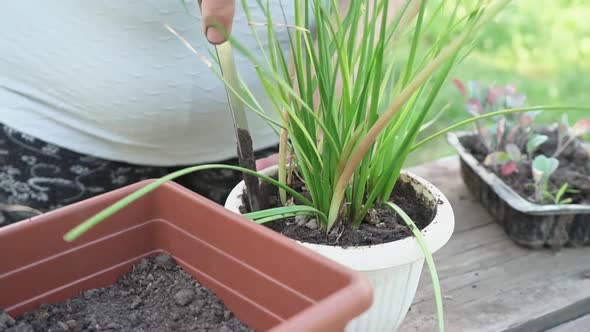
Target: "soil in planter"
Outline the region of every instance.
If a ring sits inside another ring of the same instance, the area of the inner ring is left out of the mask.
[[[568,183],[569,189],[574,189],[580,191],[577,193],[567,193],[564,198],[572,198],[572,203],[590,205],[590,157],[588,153],[581,145],[581,141],[576,141],[568,146],[557,158],[559,161],[559,167],[551,176],[549,182],[549,190],[553,195],[559,190],[564,183]],[[508,185],[519,194],[530,201],[534,202],[531,198],[534,194],[534,185],[531,168],[530,164],[522,163],[517,172],[509,176],[502,176],[498,170],[488,166],[489,170],[495,173]],[[464,148],[476,158],[481,164],[483,162],[488,153],[487,149],[481,142],[478,135],[461,137],[460,141]],[[550,156],[556,151],[557,139],[557,132],[553,130],[544,129],[537,132],[549,136],[548,141],[541,145],[535,156],[542,154]],[[547,199],[542,203],[547,204],[554,204],[553,200]]]
[[[302,242],[347,247],[363,246],[381,244],[396,241],[413,235],[411,231],[397,214],[388,207],[377,207],[370,210],[367,216],[360,226],[358,230],[353,230],[350,219],[339,220],[331,232],[327,234],[324,230],[319,229],[316,220],[308,216],[300,216],[292,218],[287,218],[263,224],[264,225],[288,237]],[[436,214],[437,206],[433,207],[431,202],[417,193],[412,185],[408,182],[398,181],[391,196],[391,201],[401,207],[421,230],[431,222]],[[281,207],[278,191],[275,186],[263,182],[261,186],[262,195],[268,207]],[[297,191],[305,196],[309,196],[301,181],[296,181],[292,187]],[[244,201],[248,195],[242,195]]]
[[[143,259],[127,274],[119,278],[116,284],[104,288],[88,290],[82,294],[55,305],[43,305],[34,311],[25,313],[14,321],[0,310],[0,330],[9,332],[40,331],[195,331],[252,331],[235,317],[214,294],[202,286],[189,274],[183,271],[169,255],[160,255]]]

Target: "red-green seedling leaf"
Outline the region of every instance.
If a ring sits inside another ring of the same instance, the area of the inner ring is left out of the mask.
[[[515,84],[511,83],[505,86],[505,90],[508,95],[515,95],[517,92],[517,88]]]
[[[561,118],[560,122],[558,124],[558,138],[559,142],[562,142],[565,137],[569,134],[570,127],[569,126],[569,121],[567,113],[564,113]]]
[[[573,137],[577,137],[588,134],[590,133],[590,119],[581,119],[574,124],[572,128],[572,135]]]
[[[506,143],[514,143],[516,138],[516,135],[518,131],[520,128],[518,125],[513,127],[512,128],[509,132],[506,137]]]
[[[481,115],[483,110],[483,106],[479,100],[475,98],[470,98],[467,104],[467,111],[471,114],[475,116]]]
[[[493,141],[492,136],[492,135],[489,128],[484,126],[480,126],[479,128],[478,126],[478,132],[480,136],[482,142],[486,147],[490,148]]]
[[[536,183],[545,178],[545,180],[555,172],[559,165],[559,161],[555,158],[548,158],[544,155],[538,155],[534,160],[532,164],[533,175]]]
[[[466,93],[465,86],[461,80],[457,79],[453,79],[452,81],[454,84],[458,89],[463,96],[464,97],[466,97]]]
[[[506,119],[505,117],[501,117],[497,125],[496,132],[496,141],[497,146],[501,146],[502,142],[502,139],[504,135],[506,124]]]
[[[507,153],[511,160],[517,163],[521,162],[522,154],[520,148],[516,145],[512,143],[510,143],[506,145],[505,149]]]
[[[468,81],[467,84],[466,88],[466,92],[468,97],[471,98],[478,100],[482,99],[481,94],[481,87],[479,82],[475,81]]]
[[[531,126],[533,124],[534,120],[534,119],[531,115],[527,114],[522,114],[519,119],[519,125],[525,127]]]
[[[521,108],[525,106],[526,102],[526,96],[521,94],[522,95],[507,95],[506,98],[506,108]]]
[[[544,135],[534,135],[528,140],[526,148],[529,155],[531,155],[537,150],[539,146],[548,140],[548,136]]]
[[[510,161],[511,161],[510,158],[506,152],[502,151],[496,151],[487,155],[484,161],[484,165],[487,166],[495,166],[502,165]]]
[[[564,113],[562,116],[560,121],[559,124],[560,129],[566,128],[565,129],[566,131],[569,127],[569,118],[567,113]]]
[[[486,98],[491,105],[494,106],[495,106],[497,102],[499,97],[501,97],[503,93],[503,89],[500,87],[496,87],[494,88],[490,88],[488,91]]]
[[[513,161],[509,161],[502,166],[501,172],[502,176],[508,176],[516,172],[518,168],[516,162]]]

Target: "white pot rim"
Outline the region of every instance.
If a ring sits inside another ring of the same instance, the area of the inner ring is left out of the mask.
[[[329,257],[342,264],[359,271],[371,271],[392,268],[425,259],[423,253],[414,237],[411,236],[400,240],[376,245],[352,247],[345,247],[314,244],[296,241],[306,247],[325,256]],[[421,232],[431,253],[437,252],[450,238],[454,229],[454,213],[448,200],[440,190],[424,179],[410,172],[402,171],[403,175],[413,178],[418,184],[424,187],[438,202],[437,212],[431,223],[427,226]],[[227,209],[239,214],[239,210],[242,200],[242,194],[244,190],[244,183],[240,182],[230,193],[225,205]],[[274,165],[260,172],[269,175],[277,172],[278,166]]]

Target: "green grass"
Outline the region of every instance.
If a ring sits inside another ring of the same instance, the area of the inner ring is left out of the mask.
[[[463,62],[458,65],[452,76],[465,80],[478,80],[500,84],[515,83],[521,91],[527,94],[529,105],[553,104],[568,104],[586,106],[590,104],[590,19],[590,3],[583,0],[554,0],[541,3],[535,0],[519,0],[512,3],[482,34],[473,51]],[[450,81],[442,90],[436,102],[439,108],[450,102],[451,107],[424,135],[430,134],[468,117],[463,108],[462,98]],[[443,137],[424,146],[411,155],[405,166],[415,165],[444,156],[454,154]],[[545,123],[558,120],[563,112],[547,112],[539,116],[538,122]],[[583,117],[583,111],[568,111],[570,123]]]

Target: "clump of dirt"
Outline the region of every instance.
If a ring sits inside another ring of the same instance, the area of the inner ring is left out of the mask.
[[[38,309],[26,313],[11,322],[8,315],[0,313],[0,331],[3,323],[7,332],[44,331],[187,331],[253,331],[238,320],[215,295],[201,285],[190,275],[182,270],[169,255],[159,255],[143,259],[127,274],[120,277],[117,283],[108,287],[89,290],[80,295],[54,305],[41,305]]]

